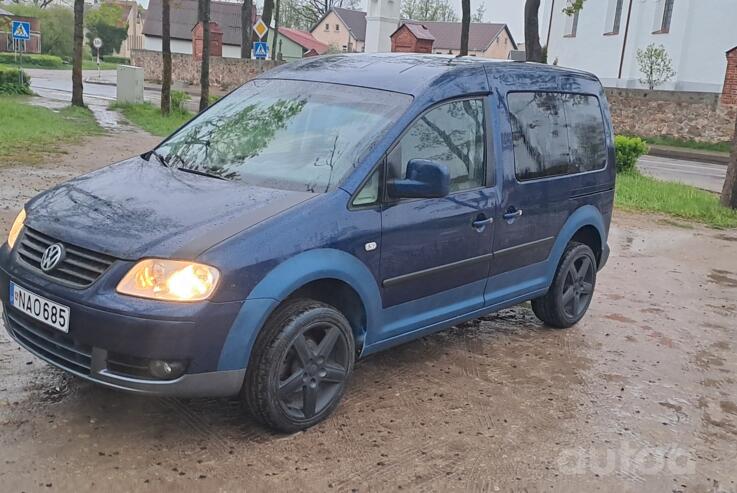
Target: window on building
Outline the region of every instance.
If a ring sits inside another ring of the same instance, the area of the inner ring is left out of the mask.
[[[605,167],[607,159],[607,151],[604,123],[598,99],[594,96],[589,95],[542,92],[509,93],[508,99],[515,159],[515,168],[517,179],[521,181],[592,171]]]
[[[607,16],[607,23],[605,33],[611,35],[618,34],[620,31],[624,4],[624,0],[610,0]]]
[[[674,9],[675,0],[658,0],[654,30],[653,34],[662,34],[669,33]]]
[[[405,178],[407,162],[413,159],[427,159],[447,165],[451,180],[451,192],[466,190],[483,186],[485,182],[485,128],[483,102],[478,98],[447,103],[434,108],[418,118],[408,129],[398,144],[390,154],[388,160],[388,168],[389,178]]]
[[[335,30],[336,32],[340,31],[340,26],[339,24],[335,24]]]
[[[329,30],[329,25],[327,22],[324,27],[326,28],[324,30],[327,32],[329,32],[330,28]]]
[[[575,37],[577,32],[577,28],[579,19],[579,10],[572,15],[566,15],[566,23],[564,37]],[[570,0],[568,1],[569,7],[574,1]]]

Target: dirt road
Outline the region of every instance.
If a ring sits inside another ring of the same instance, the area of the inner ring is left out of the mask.
[[[674,224],[663,219],[617,214],[612,231],[610,265],[601,273],[592,309],[582,323],[566,332],[544,328],[524,306],[410,343],[360,362],[345,400],[332,420],[294,436],[274,436],[245,417],[237,401],[145,398],[109,391],[67,376],[25,352],[0,330],[0,491],[246,491],[300,489],[317,491],[438,490],[528,490],[737,491],[737,234]],[[111,160],[149,148],[154,140],[138,133],[122,132],[91,141],[73,153],[32,168],[0,168],[0,218],[4,235],[15,212],[28,197],[58,181]]]

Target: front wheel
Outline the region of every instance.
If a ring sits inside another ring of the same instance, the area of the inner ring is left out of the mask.
[[[596,258],[591,248],[584,244],[571,242],[566,249],[559,264],[550,289],[547,294],[539,298],[532,300],[532,309],[536,316],[547,325],[557,328],[567,328],[575,324],[583,318],[592,300],[596,281],[597,265]]]
[[[256,342],[244,385],[242,396],[254,417],[266,425],[277,430],[290,433],[311,427],[328,417],[337,406],[343,394],[353,367],[355,355],[354,342],[350,325],[342,313],[330,305],[312,300],[300,299],[287,302],[274,313],[264,327]]]

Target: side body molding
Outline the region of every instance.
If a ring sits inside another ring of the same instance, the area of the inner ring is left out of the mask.
[[[365,308],[367,326],[362,329],[367,332],[378,323],[376,319],[381,310],[381,300],[378,285],[370,270],[357,258],[341,250],[325,248],[303,252],[281,263],[266,275],[253,289],[244,302],[230,329],[221,353],[218,366],[218,370],[233,370],[246,368],[256,337],[269,316],[277,306],[293,292],[312,281],[323,279],[335,279],[347,283],[358,293]]]

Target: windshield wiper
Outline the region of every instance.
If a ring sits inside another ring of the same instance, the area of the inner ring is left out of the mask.
[[[153,156],[157,158],[157,159],[163,166],[168,167],[167,161],[165,157],[156,150],[151,150],[149,156],[149,161],[151,156]]]
[[[196,169],[182,167],[176,168],[176,169],[181,171],[198,175],[208,177],[222,180],[229,181],[228,179],[221,176]]]

